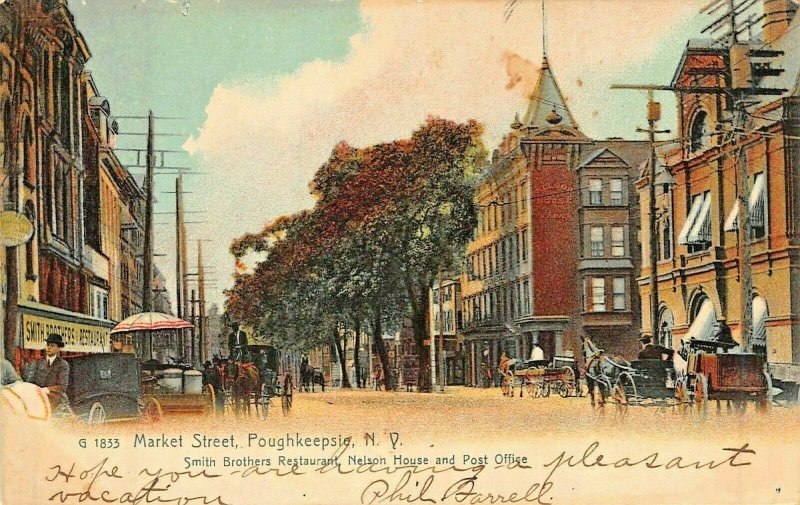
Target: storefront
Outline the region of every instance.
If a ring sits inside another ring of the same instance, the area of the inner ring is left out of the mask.
[[[114,322],[97,318],[87,315],[73,312],[30,301],[20,301],[18,309],[20,317],[18,347],[21,351],[21,358],[28,360],[40,358],[45,347],[47,336],[52,333],[57,333],[63,336],[65,344],[63,352],[68,355],[94,353],[111,352],[110,330],[114,326]]]

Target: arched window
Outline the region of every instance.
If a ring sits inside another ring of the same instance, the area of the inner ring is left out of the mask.
[[[659,320],[658,329],[659,327],[657,340],[660,345],[669,348],[673,348],[672,330],[674,325],[674,318],[671,310],[663,305],[659,311],[658,322]]]
[[[26,116],[23,123],[22,163],[22,167],[24,171],[25,182],[32,186],[36,186],[36,170],[35,149],[32,130],[29,117]]]
[[[706,123],[707,113],[702,110],[697,111],[697,112],[692,120],[689,133],[690,139],[690,151],[695,152],[708,145],[708,139]]]
[[[698,340],[711,340],[714,335],[716,330],[717,320],[716,312],[713,303],[705,294],[694,297],[689,311],[691,324],[687,332],[686,338],[694,338]]]
[[[35,238],[32,236],[25,244],[26,277],[26,278],[32,280],[36,279],[36,274],[34,260],[35,256],[34,251],[34,242]],[[34,226],[34,234],[36,229],[36,218],[34,205],[32,201],[28,200],[25,204],[24,209],[25,218],[29,219]]]

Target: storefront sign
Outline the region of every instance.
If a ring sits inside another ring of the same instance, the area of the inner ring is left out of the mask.
[[[58,333],[64,338],[65,346],[63,351],[76,352],[110,352],[110,327],[84,323],[53,319],[53,318],[22,313],[23,349],[45,349],[47,336],[52,333]]]
[[[31,237],[33,233],[33,226],[30,220],[26,217],[13,211],[4,211],[0,213],[0,246],[9,247],[14,247],[26,243]]]

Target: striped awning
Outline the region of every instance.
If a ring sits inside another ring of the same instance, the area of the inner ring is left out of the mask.
[[[752,340],[754,345],[766,345],[766,329],[767,307],[766,301],[761,296],[757,296],[753,299],[752,306]]]
[[[748,208],[750,215],[750,225],[753,227],[761,227],[765,226],[765,200],[766,191],[765,178],[763,172],[755,175],[754,183],[749,195],[748,202]],[[724,224],[724,231],[731,232],[738,230],[738,218],[740,206],[739,199],[737,199],[734,204]]]
[[[703,202],[697,215],[694,223],[687,237],[686,242],[690,244],[695,244],[709,242],[711,241],[711,217],[710,213],[711,203],[711,192],[706,192],[703,198]]]
[[[686,339],[694,338],[698,340],[703,340],[707,341],[713,339],[717,321],[714,307],[712,301],[706,298],[703,302],[697,314],[691,324],[686,335]]]
[[[693,202],[685,222],[682,227],[678,237],[678,243],[682,245],[688,244],[687,239],[689,234],[704,203],[704,198],[701,194],[693,198]]]
[[[189,328],[194,326],[190,323],[172,315],[155,312],[145,312],[130,316],[119,323],[111,330],[111,334],[118,333],[140,331],[150,331]]]

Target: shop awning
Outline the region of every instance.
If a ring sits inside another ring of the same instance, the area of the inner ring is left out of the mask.
[[[693,225],[687,237],[687,243],[692,244],[702,243],[711,241],[711,221],[710,216],[711,196],[710,192],[706,192],[703,201],[702,205]]]
[[[686,336],[687,339],[694,338],[698,340],[713,340],[716,323],[716,316],[713,304],[708,298],[703,302],[698,312],[688,330]]]
[[[767,307],[766,302],[762,297],[758,296],[753,299],[752,308],[752,340],[754,345],[766,345],[766,329]]]
[[[765,178],[763,172],[756,175],[753,187],[751,189],[748,200],[748,207],[750,214],[750,220],[751,226],[764,226],[765,188]],[[739,200],[737,198],[724,224],[724,231],[731,232],[738,230]]]
[[[697,196],[693,202],[686,220],[679,234],[678,239],[678,244],[686,245],[688,236],[703,205],[705,199],[701,196]]]

